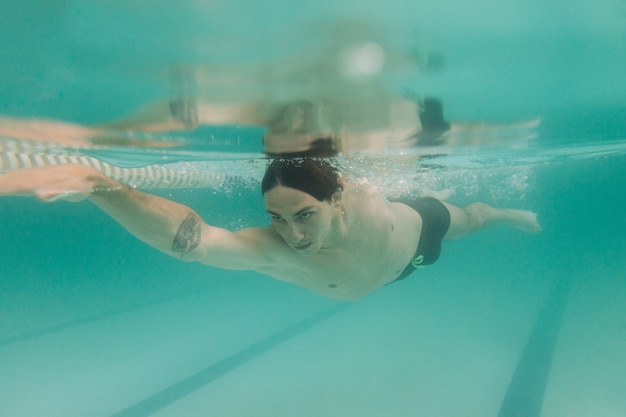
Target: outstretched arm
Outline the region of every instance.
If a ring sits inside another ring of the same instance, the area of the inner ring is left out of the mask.
[[[90,200],[113,218],[131,233],[144,242],[172,256],[188,261],[197,261],[213,266],[230,269],[261,269],[268,263],[265,245],[273,243],[272,235],[265,229],[245,229],[235,233],[208,225],[189,207],[157,196],[145,193],[119,183],[86,166],[80,165],[60,165],[46,167],[17,170],[0,176],[0,195],[33,195],[44,201],[53,201],[61,199],[72,201]]]

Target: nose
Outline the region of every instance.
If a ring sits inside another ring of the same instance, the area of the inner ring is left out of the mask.
[[[294,243],[299,243],[304,238],[304,234],[296,224],[290,224],[288,230],[288,234],[289,242]]]

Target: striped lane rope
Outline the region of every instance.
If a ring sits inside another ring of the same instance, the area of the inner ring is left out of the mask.
[[[68,148],[59,145],[42,142],[18,140],[10,138],[0,137],[0,173],[19,169],[66,164],[80,164],[92,167],[103,174],[117,181],[134,187],[149,189],[194,188],[215,188],[220,186],[224,183],[225,175],[203,169],[190,169],[179,164],[172,164],[168,166],[156,165],[128,168],[119,167],[102,161],[98,159],[80,154],[78,149]]]

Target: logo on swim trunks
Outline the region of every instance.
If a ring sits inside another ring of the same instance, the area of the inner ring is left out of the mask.
[[[412,259],[411,263],[414,268],[416,268],[420,266],[424,260],[424,256],[422,255],[420,255]]]

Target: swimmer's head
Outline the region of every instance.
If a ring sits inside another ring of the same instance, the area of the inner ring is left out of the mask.
[[[262,181],[262,193],[264,194],[278,185],[298,190],[306,193],[312,196],[319,201],[331,201],[335,193],[340,190],[343,190],[343,186],[338,169],[327,161],[322,159],[312,158],[282,158],[280,159],[274,159],[268,166],[264,177]]]
[[[288,159],[274,159],[268,166],[262,185],[266,209],[271,219],[271,227],[286,243],[302,256],[312,256],[322,249],[335,245],[340,228],[336,227],[343,214],[341,195],[343,184],[338,170],[326,160],[310,158],[300,158]]]

